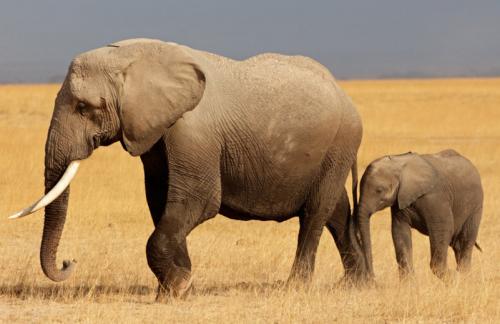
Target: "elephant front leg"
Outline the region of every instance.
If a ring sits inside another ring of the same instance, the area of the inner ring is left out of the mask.
[[[166,205],[166,210],[148,241],[146,250],[148,264],[158,280],[159,286],[157,300],[162,300],[169,297],[181,297],[190,289],[192,283],[191,272],[191,262],[188,254],[186,238],[193,228],[202,222],[217,215],[220,205],[220,187],[217,180],[201,183],[195,186],[190,185],[188,191],[178,192],[175,191],[189,183],[189,179],[184,179],[182,186],[174,185],[175,189],[169,190],[169,200]]]
[[[145,186],[146,198],[153,222],[156,227],[165,211],[168,191],[168,169],[167,154],[164,142],[159,140],[150,150],[141,156],[144,170]]]
[[[393,215],[391,228],[393,241],[398,265],[400,279],[402,280],[407,279],[409,275],[413,274],[414,270],[413,268],[412,251],[412,247],[411,228],[409,224],[396,215]]]
[[[162,231],[157,228],[152,234],[149,239],[146,247],[148,264],[158,280],[159,284],[157,297],[157,301],[161,301],[165,297],[178,297],[182,296],[188,291],[191,286],[192,281],[191,272],[191,264],[187,250],[185,234],[181,234],[185,231],[174,234],[171,232]]]

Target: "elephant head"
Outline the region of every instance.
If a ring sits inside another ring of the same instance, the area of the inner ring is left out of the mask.
[[[46,206],[43,232],[40,253],[41,266],[46,276],[55,281],[61,281],[69,278],[75,262],[64,260],[62,270],[56,266],[56,254],[66,217],[69,194],[69,184],[77,169],[79,161],[89,157],[96,148],[120,141],[125,149],[133,156],[140,155],[149,150],[177,120],[186,112],[195,108],[203,96],[205,85],[205,74],[186,48],[173,43],[167,43],[154,40],[139,39],[123,41],[78,55],[71,63],[67,75],[57,96],[45,146],[45,196],[32,206],[14,214],[12,218],[24,216]]]
[[[372,214],[391,206],[398,209],[403,209],[408,207],[420,197],[427,193],[434,187],[437,176],[437,174],[433,167],[418,154],[409,152],[405,154],[392,156],[385,156],[370,163],[362,177],[360,184],[360,198],[356,220],[360,234],[363,252],[366,260],[367,269],[371,276],[373,276],[373,269],[370,230],[370,218]]]

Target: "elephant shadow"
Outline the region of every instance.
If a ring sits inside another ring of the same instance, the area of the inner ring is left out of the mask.
[[[13,298],[17,298],[23,300],[34,298],[38,299],[59,301],[78,300],[86,298],[92,298],[120,296],[127,295],[131,297],[144,297],[156,295],[157,287],[153,286],[141,285],[120,286],[118,285],[89,285],[85,284],[75,285],[59,285],[55,284],[37,285],[22,283],[9,285],[9,284],[0,285],[0,296]],[[222,296],[228,294],[232,291],[244,291],[262,294],[283,289],[285,283],[279,280],[274,282],[241,282],[230,284],[215,284],[211,286],[201,285],[194,285],[188,295],[197,296]]]
[[[240,282],[229,284],[215,284],[211,286],[202,286],[194,285],[189,294],[196,296],[204,296],[209,295],[214,296],[225,295],[229,294],[233,291],[248,292],[265,295],[274,292],[287,292],[296,290],[303,291],[308,291],[310,287],[315,291],[330,291],[338,289],[347,289],[367,287],[369,286],[365,284],[353,282],[343,278],[329,285],[317,286],[313,288],[307,285],[289,286],[286,281],[281,280],[277,280],[273,282]]]
[[[189,294],[196,296],[204,296],[209,295],[214,296],[225,295],[233,291],[243,291],[250,292],[258,294],[263,294],[284,289],[286,288],[286,284],[283,280],[278,280],[273,282],[240,282],[228,284],[217,284],[209,286],[199,286],[195,284],[191,290]]]
[[[138,296],[145,296],[156,293],[156,289],[145,285],[133,285],[125,287],[114,285],[65,285],[43,285],[39,286],[31,284],[26,284],[21,283],[13,285],[0,285],[0,296],[23,299],[34,298],[49,300],[74,300],[92,297],[93,298],[103,296],[123,295]]]
[[[10,285],[0,285],[0,296],[13,298],[17,298],[23,300],[34,298],[38,299],[59,301],[78,300],[88,298],[92,299],[102,297],[122,296],[127,295],[133,299],[141,297],[155,296],[158,288],[154,286],[140,285],[121,286],[117,285],[88,285],[84,284],[78,285],[37,285],[21,283]],[[216,284],[210,285],[194,284],[187,296],[225,296],[229,295],[233,292],[247,292],[260,295],[263,295],[275,292],[286,292],[290,289],[284,280],[277,280],[273,282],[260,282],[256,281],[248,282],[239,282],[227,284]],[[329,290],[341,287],[346,285],[338,281],[334,286],[323,287],[319,289]]]

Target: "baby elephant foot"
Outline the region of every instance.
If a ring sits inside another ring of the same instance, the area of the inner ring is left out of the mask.
[[[156,302],[167,302],[173,298],[175,299],[182,298],[186,297],[192,287],[193,279],[189,271],[179,268],[174,271],[170,271],[163,282],[159,284]]]
[[[441,278],[447,287],[455,286],[459,281],[459,276],[458,278],[457,273],[451,270],[448,270],[445,275]]]
[[[439,269],[439,271],[434,269],[433,268],[433,272],[446,286],[453,285],[457,280],[456,274],[455,272],[448,269]]]
[[[414,281],[415,277],[414,271],[411,269],[404,269],[400,268],[399,271],[399,280],[404,283],[405,282],[410,282]]]
[[[442,267],[432,266],[431,264],[431,270],[434,275],[440,279],[444,281],[446,281],[448,276],[449,276],[449,271],[446,267]]]

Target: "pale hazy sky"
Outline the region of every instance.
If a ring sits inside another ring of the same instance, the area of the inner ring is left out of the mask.
[[[330,68],[337,77],[344,78],[418,75],[425,76],[468,75],[500,75],[500,0],[422,0],[418,1],[390,0],[365,1],[249,0],[245,1],[231,0],[181,0],[177,1],[123,0],[119,1],[91,0],[0,0],[0,82],[42,82],[60,80],[65,73],[70,60],[78,53],[121,39],[140,37],[157,38],[180,43],[239,59],[267,51],[311,56]]]

